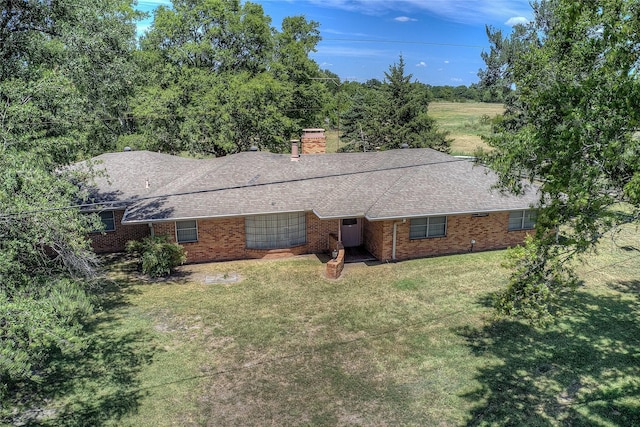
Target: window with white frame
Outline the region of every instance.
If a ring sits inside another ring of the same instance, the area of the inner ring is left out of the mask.
[[[447,216],[440,216],[438,217],[434,217],[414,218],[410,220],[410,239],[417,239],[446,236]]]
[[[522,210],[518,211],[514,211],[509,213],[509,222],[508,229],[509,231],[522,230],[532,229],[535,227],[536,217],[536,212],[533,210]]]
[[[274,214],[250,216],[245,219],[246,243],[247,248],[254,249],[274,249],[294,247],[306,243],[306,216],[304,212],[298,212],[296,213],[290,213]]]
[[[100,231],[115,231],[115,221],[114,212],[112,211],[103,211],[98,213],[101,221],[103,225],[103,229]]]
[[[198,242],[197,224],[197,220],[189,220],[187,221],[176,221],[175,225],[176,227],[176,241],[179,243]]]

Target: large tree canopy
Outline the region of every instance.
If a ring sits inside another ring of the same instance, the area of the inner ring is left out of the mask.
[[[6,422],[14,414],[5,412],[11,404],[27,407],[39,396],[36,390],[52,372],[51,362],[56,356],[82,353],[86,344],[83,326],[92,310],[86,289],[93,274],[94,258],[86,239],[87,233],[100,227],[95,219],[69,207],[83,198],[74,182],[83,177],[72,175],[67,166],[77,160],[113,147],[124,125],[111,119],[125,111],[132,69],[130,58],[135,41],[133,19],[135,15],[129,3],[118,0],[40,1],[42,0],[4,1],[0,20],[0,423]]]
[[[320,39],[317,23],[300,17],[286,17],[282,23],[282,31],[270,27],[271,20],[259,5],[237,0],[174,0],[172,9],[161,7],[156,11],[152,27],[142,39],[139,61],[146,76],[145,83],[133,103],[133,114],[139,130],[132,140],[138,147],[173,152],[185,150],[194,153],[221,155],[243,151],[253,144],[277,153],[290,147],[287,141],[304,127],[320,124],[327,94],[326,87],[316,79],[321,76],[319,67],[309,56]]]
[[[497,84],[499,88],[513,88],[513,95],[507,99],[507,111],[487,142],[495,149],[483,157],[498,172],[502,186],[516,193],[522,191],[521,178],[527,177],[540,185],[540,201],[535,238],[515,262],[516,270],[509,287],[499,300],[499,306],[505,312],[542,321],[548,320],[556,308],[557,297],[576,281],[566,263],[575,255],[591,249],[603,235],[622,223],[637,220],[640,206],[640,140],[637,134],[640,117],[640,84],[638,73],[640,54],[640,2],[619,0],[581,1],[549,0],[534,4],[535,20],[527,25],[519,28],[505,41],[495,33],[490,39],[496,52],[487,57],[487,70],[479,75],[485,84]],[[555,230],[561,231],[560,239],[555,238]],[[508,52],[499,52],[507,46]]]
[[[4,2],[0,18],[0,116],[0,138],[5,147],[24,149],[33,148],[47,138],[46,151],[54,155],[56,161],[73,160],[85,154],[94,155],[114,148],[119,136],[128,132],[126,122],[118,120],[128,109],[127,101],[135,82],[135,70],[131,56],[135,47],[135,13],[127,0],[108,0],[50,1],[28,0]]]

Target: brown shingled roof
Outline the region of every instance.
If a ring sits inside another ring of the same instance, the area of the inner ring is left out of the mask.
[[[98,194],[114,197],[130,205],[122,222],[129,223],[247,215],[283,212],[312,211],[321,218],[365,217],[371,220],[526,209],[536,204],[538,196],[533,188],[521,197],[505,195],[492,188],[497,176],[485,167],[429,149],[405,149],[376,152],[311,155],[302,156],[297,162],[290,161],[290,156],[261,152],[241,153],[221,158],[198,160],[146,152],[123,152],[98,156],[110,177],[111,186],[105,180],[97,182]]]

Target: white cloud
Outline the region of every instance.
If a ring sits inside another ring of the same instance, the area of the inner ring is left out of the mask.
[[[427,64],[423,61],[421,61],[417,64],[415,65],[418,67],[426,67]]]
[[[400,16],[395,18],[394,17],[394,21],[401,22],[408,22],[417,21],[417,19],[412,18],[405,16]]]
[[[465,81],[461,78],[454,78],[456,77],[449,79],[454,82],[461,82]]]
[[[449,60],[445,60],[444,62],[445,64],[449,64]]]
[[[520,24],[526,24],[530,21],[526,18],[521,16],[516,16],[518,17],[512,17],[505,22],[505,25],[512,26],[514,26]]]
[[[528,0],[413,0],[376,1],[372,0],[308,0],[314,4],[321,7],[339,9],[371,15],[380,15],[396,11],[404,13],[411,13],[417,10],[427,11],[437,15],[444,19],[455,22],[469,24],[491,24],[496,25],[501,24],[511,17],[520,17],[532,15],[531,7]]]

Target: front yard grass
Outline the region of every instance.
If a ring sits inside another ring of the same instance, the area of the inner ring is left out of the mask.
[[[101,359],[103,368],[90,370],[49,405],[67,404],[66,425],[164,426],[169,425],[413,425],[417,426],[500,425],[640,425],[639,254],[636,228],[628,227],[613,240],[604,241],[599,252],[578,268],[584,281],[560,322],[547,329],[536,329],[517,321],[495,319],[489,306],[491,294],[504,286],[508,272],[501,267],[504,252],[486,252],[377,265],[347,264],[342,278],[334,282],[323,278],[323,265],[315,256],[273,261],[243,261],[185,266],[170,280],[147,282],[131,271],[133,263],[120,261],[110,265],[111,286],[102,293],[105,311],[96,318],[95,333],[121,338],[108,350],[89,355],[88,359]],[[206,277],[226,277],[235,274],[242,280],[234,283],[207,283]]]

